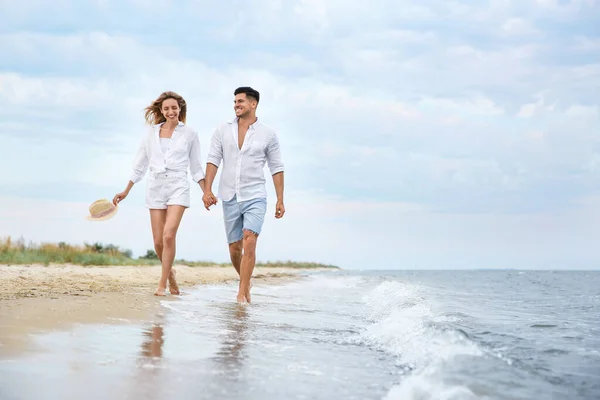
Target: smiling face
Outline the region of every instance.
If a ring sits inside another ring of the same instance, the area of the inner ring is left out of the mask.
[[[257,104],[256,100],[251,97],[247,97],[246,93],[241,93],[236,95],[234,99],[234,110],[237,118],[239,118],[248,116],[255,112]]]
[[[163,101],[161,107],[161,112],[168,122],[179,122],[179,115],[181,110],[177,101],[172,98],[168,98]]]

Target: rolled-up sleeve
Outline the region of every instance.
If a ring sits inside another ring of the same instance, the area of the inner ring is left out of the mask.
[[[277,135],[273,133],[268,143],[267,150],[267,162],[271,175],[284,171],[284,165],[282,159],[279,141]]]
[[[222,130],[217,128],[213,134],[207,159],[207,163],[210,163],[214,165],[218,168],[223,158],[222,134]]]
[[[205,178],[205,175],[201,159],[201,148],[197,132],[192,132],[192,139],[190,149],[190,171],[192,179],[196,182],[198,182]]]
[[[130,179],[134,184],[142,180],[148,168],[149,164],[149,158],[147,144],[147,138],[145,135],[141,142],[137,153],[134,159],[133,164],[133,170]]]

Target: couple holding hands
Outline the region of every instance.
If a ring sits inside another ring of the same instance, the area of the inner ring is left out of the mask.
[[[263,224],[267,206],[267,197],[264,167],[267,162],[273,181],[277,198],[275,217],[282,218],[285,212],[283,197],[284,182],[283,167],[278,138],[275,131],[257,119],[256,109],[260,99],[259,92],[250,87],[239,87],[234,92],[234,104],[235,118],[220,125],[213,133],[208,154],[205,173],[202,165],[200,144],[197,132],[186,125],[187,106],[185,100],[175,92],[164,92],[146,109],[145,118],[151,126],[142,141],[134,161],[133,172],[124,191],[115,195],[113,201],[115,206],[127,196],[133,186],[140,181],[148,170],[146,204],[149,209],[155,250],[162,264],[162,273],[155,295],[164,296],[168,283],[170,294],[180,294],[172,265],[175,259],[177,231],[186,208],[190,207],[190,190],[188,178],[188,168],[193,181],[198,183],[203,193],[202,201],[207,210],[218,201],[211,188],[218,169],[223,164],[217,193],[222,205],[225,228],[231,261],[240,278],[237,299],[238,303],[251,303],[250,282],[254,267],[257,240]]]

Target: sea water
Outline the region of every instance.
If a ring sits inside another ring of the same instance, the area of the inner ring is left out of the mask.
[[[83,325],[68,331],[36,335],[32,339],[40,351],[7,360],[0,360],[0,399],[373,399],[600,399],[600,272],[506,271],[325,271],[305,274],[302,278],[281,284],[255,284],[252,293],[253,304],[246,306],[235,305],[236,284],[200,286],[177,298],[164,299],[162,312],[146,324]]]

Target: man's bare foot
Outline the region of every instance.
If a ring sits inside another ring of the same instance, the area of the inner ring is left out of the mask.
[[[165,288],[160,288],[161,287],[157,288],[157,289],[154,294],[156,296],[166,296],[165,292]]]
[[[177,282],[176,281],[176,271],[172,267],[171,272],[171,276],[169,279],[169,290],[171,294],[175,295],[179,295],[180,293]]]

